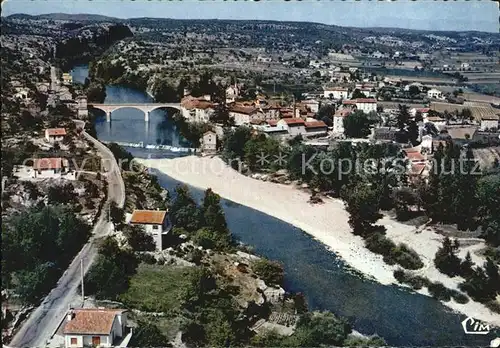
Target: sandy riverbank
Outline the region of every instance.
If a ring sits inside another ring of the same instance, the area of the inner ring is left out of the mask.
[[[322,204],[312,205],[308,203],[310,195],[291,186],[256,180],[245,176],[230,168],[219,158],[189,156],[175,159],[145,159],[139,160],[143,165],[160,171],[177,180],[201,189],[210,188],[222,197],[272,216],[298,227],[321,242],[338,255],[351,267],[383,284],[397,283],[393,276],[393,271],[398,267],[385,264],[381,256],[373,253],[365,248],[363,239],[352,234],[348,221],[349,216],[340,200],[328,199]],[[461,280],[457,278],[450,278],[438,272],[435,268],[432,261],[435,253],[441,244],[442,237],[429,228],[417,234],[415,228],[385,217],[378,222],[386,226],[388,236],[395,242],[405,242],[416,250],[421,256],[426,266],[418,272],[433,281],[440,281],[448,287],[456,289]],[[500,315],[492,312],[484,305],[470,301],[466,304],[458,304],[452,300],[443,304],[453,309],[469,316],[500,326]],[[469,249],[475,262],[482,265],[483,260],[471,253],[482,246],[482,241],[460,251],[462,258]],[[427,290],[421,290],[420,293],[427,295]]]

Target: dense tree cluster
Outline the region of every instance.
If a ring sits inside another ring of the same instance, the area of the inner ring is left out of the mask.
[[[137,259],[132,251],[121,248],[113,237],[107,237],[102,243],[99,249],[99,255],[89,271],[85,277],[85,288],[86,293],[95,295],[98,299],[117,299],[119,295],[127,290],[131,276],[135,273],[138,263]]]
[[[3,221],[2,228],[2,287],[7,288],[12,286],[24,301],[35,303],[52,288],[59,276],[90,236],[90,227],[76,216],[74,212],[65,207],[56,205],[35,207],[11,217],[8,221]]]
[[[186,186],[178,186],[175,190],[175,194],[169,207],[170,214],[173,223],[177,230],[181,230],[193,238],[193,241],[199,245],[211,249],[224,250],[228,248],[232,245],[231,235],[226,223],[224,213],[220,204],[220,196],[216,194],[210,189],[206,190],[202,204],[199,206],[191,196]]]

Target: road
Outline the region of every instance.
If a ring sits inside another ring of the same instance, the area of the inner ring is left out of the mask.
[[[96,241],[113,231],[112,223],[107,220],[107,213],[110,202],[114,201],[122,208],[125,200],[125,187],[120,171],[112,153],[108,148],[84,131],[82,134],[99,149],[102,159],[115,164],[106,174],[108,185],[108,196],[97,222],[93,228],[93,234],[89,241],[82,249],[59,280],[56,287],[48,294],[41,304],[28,318],[10,342],[10,347],[39,347],[46,346],[48,341],[57,329],[69,306],[81,305],[77,290],[80,285],[80,263],[83,259],[84,273],[89,270],[98,253]],[[83,121],[74,121],[79,126],[84,126]]]

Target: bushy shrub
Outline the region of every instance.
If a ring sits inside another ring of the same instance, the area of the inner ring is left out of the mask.
[[[437,300],[446,301],[446,302],[450,300],[451,298],[451,291],[447,288],[441,283],[440,282],[436,282],[434,283],[430,283],[428,286],[429,293],[430,293],[432,297],[436,298]]]
[[[397,245],[380,233],[375,233],[366,239],[366,247],[371,251],[380,254],[384,256],[384,262],[391,265],[398,264],[407,269],[415,270],[423,267],[423,263],[417,253],[406,245],[402,243]]]
[[[260,259],[254,263],[252,267],[254,272],[263,279],[266,284],[271,285],[282,285],[284,277],[284,270],[282,265],[278,262],[265,259]]]
[[[468,303],[469,302],[469,298],[464,294],[458,291],[454,290],[450,290],[452,294],[452,296],[455,301],[456,302],[462,304]]]

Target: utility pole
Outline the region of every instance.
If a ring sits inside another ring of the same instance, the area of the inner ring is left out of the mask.
[[[81,284],[82,302],[82,309],[84,306],[85,297],[84,294],[84,278],[83,263],[83,259],[81,259]]]

